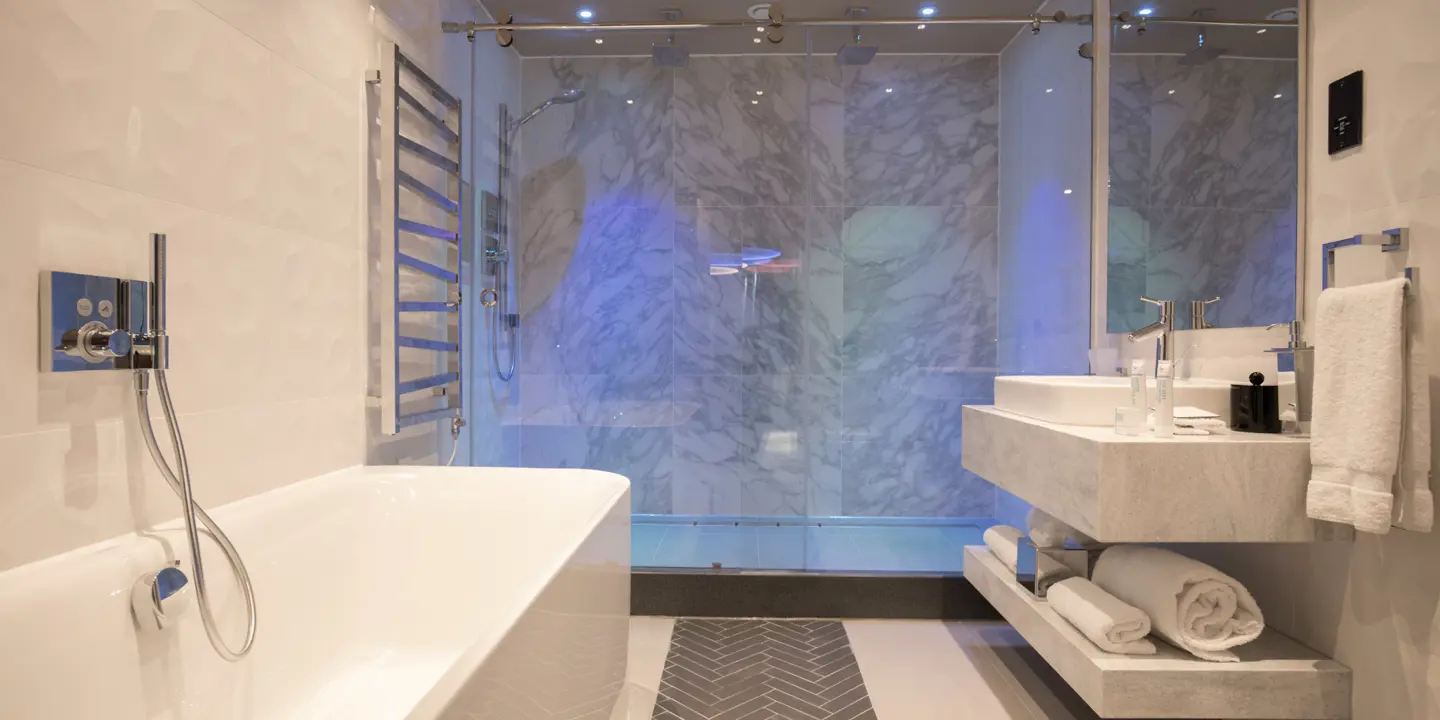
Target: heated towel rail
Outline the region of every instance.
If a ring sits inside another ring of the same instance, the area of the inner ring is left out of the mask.
[[[428,75],[393,43],[385,42],[380,70],[372,70],[368,79],[379,88],[380,125],[379,148],[381,263],[382,286],[379,293],[381,338],[380,422],[384,434],[394,434],[407,427],[449,418],[456,433],[463,423],[461,286],[468,208],[461,173],[463,115],[461,101]],[[415,377],[402,376],[402,349],[414,350],[405,366],[429,368]],[[419,176],[444,179],[428,183]],[[423,357],[436,352],[433,363]]]

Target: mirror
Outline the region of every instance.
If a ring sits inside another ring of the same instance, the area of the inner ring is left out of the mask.
[[[1295,21],[1297,0],[1160,0],[1142,5],[1115,4],[1116,12],[1129,11],[1135,20],[1114,26],[1110,87],[1107,330],[1112,333],[1132,331],[1158,319],[1158,309],[1139,300],[1141,296],[1176,301],[1177,330],[1193,328],[1191,302],[1220,298],[1204,308],[1207,327],[1246,327],[1291,321],[1295,313],[1300,104],[1297,98],[1301,29],[1204,24],[1205,20]],[[1143,9],[1157,22],[1139,22]],[[1165,19],[1185,19],[1199,23],[1174,23]]]

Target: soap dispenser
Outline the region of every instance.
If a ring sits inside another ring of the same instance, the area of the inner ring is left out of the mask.
[[[1231,384],[1231,429],[1240,432],[1265,433],[1280,433],[1282,428],[1279,404],[1279,387],[1272,385],[1264,385],[1265,377],[1261,372],[1252,372],[1249,377],[1249,384]]]

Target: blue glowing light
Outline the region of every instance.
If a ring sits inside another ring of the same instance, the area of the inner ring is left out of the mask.
[[[580,19],[585,20],[589,20],[593,18],[594,14],[592,10],[588,9],[581,9],[577,11],[577,15]]]
[[[933,6],[925,6],[920,9],[920,14],[927,17],[932,16],[936,13],[936,8]]]
[[[1154,11],[1153,8],[1145,7],[1138,10],[1136,14],[1143,16],[1148,16],[1152,15]]]

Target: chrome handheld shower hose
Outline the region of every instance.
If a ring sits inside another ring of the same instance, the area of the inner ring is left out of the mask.
[[[150,455],[171,488],[182,501],[187,543],[189,547],[203,624],[210,644],[221,657],[229,662],[239,661],[252,650],[256,634],[257,618],[254,588],[247,570],[236,548],[220,527],[195,501],[186,451],[167,381],[168,341],[166,331],[167,239],[163,233],[152,234],[152,266],[148,302],[149,332],[139,337],[138,344],[146,349],[152,369],[135,369],[134,378],[140,427]],[[200,543],[200,524],[204,524],[205,531],[220,546],[235,577],[245,604],[247,623],[244,642],[238,650],[232,650],[221,635],[209,593]],[[152,424],[149,408],[150,372],[153,372],[176,463],[171,466],[161,449]]]
[[[209,641],[219,655],[228,662],[237,662],[252,650],[257,628],[257,618],[254,588],[247,570],[238,552],[228,537],[214,520],[194,500],[187,456],[164,370],[155,369],[154,374],[176,461],[177,473],[168,462],[161,449],[150,418],[148,399],[150,380],[146,370],[135,370],[135,385],[141,430],[151,457],[172,489],[182,500],[187,541],[190,550],[202,620]],[[206,532],[221,548],[235,576],[245,603],[247,624],[244,642],[239,650],[232,650],[221,635],[209,593],[200,545],[198,524],[203,524]]]

